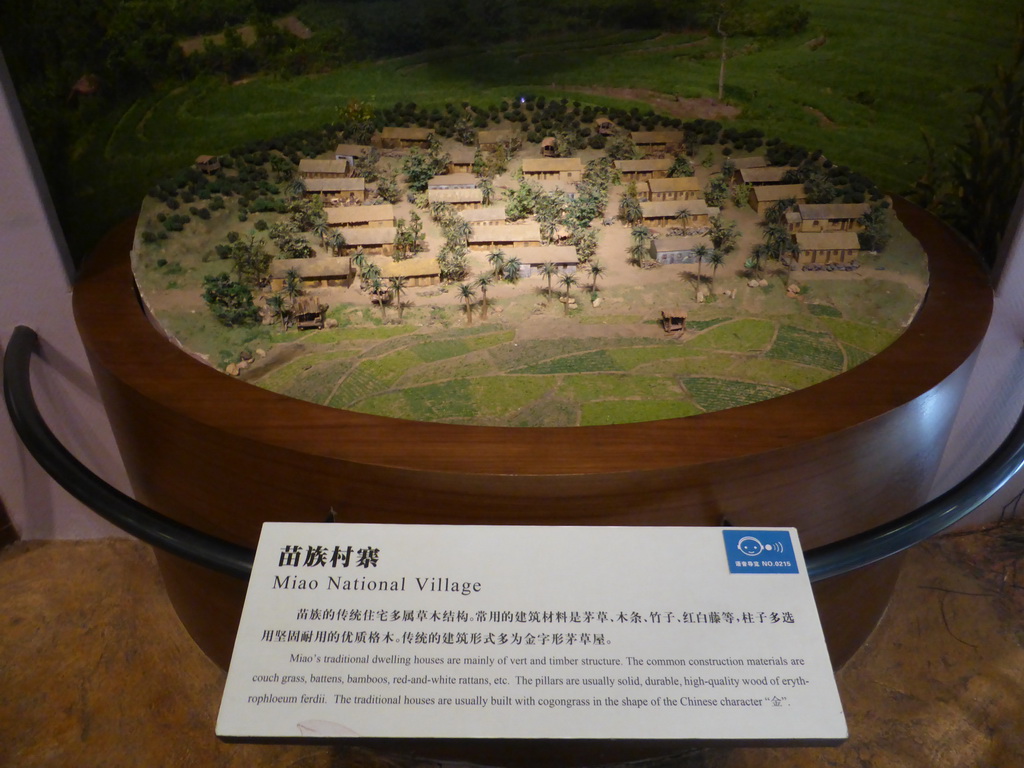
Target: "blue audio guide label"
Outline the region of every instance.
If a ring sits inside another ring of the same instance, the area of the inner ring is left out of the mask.
[[[730,573],[759,573],[763,574],[798,573],[799,569],[790,530],[728,529],[722,531]]]

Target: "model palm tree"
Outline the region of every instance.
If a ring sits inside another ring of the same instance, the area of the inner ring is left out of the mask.
[[[569,292],[571,287],[576,284],[576,280],[573,274],[569,273],[563,273],[559,279],[565,291],[564,298],[564,303],[565,313],[568,314],[569,304]]]
[[[692,216],[688,209],[682,208],[676,213],[675,217],[680,223],[680,227],[685,231],[687,230]]]
[[[402,319],[403,309],[401,298],[402,292],[406,286],[407,280],[405,276],[388,277],[390,292],[393,296],[398,309],[398,318],[400,323]]]
[[[549,261],[544,263],[540,266],[541,275],[547,278],[547,293],[546,295],[549,303],[552,290],[552,285],[551,285],[553,277],[558,274],[558,267],[552,262]]]
[[[477,278],[476,283],[481,292],[482,300],[482,310],[481,319],[487,320],[488,306],[487,289],[494,283],[494,276],[491,274],[483,274]]]
[[[713,269],[712,284],[714,284],[717,269],[724,264],[725,256],[719,251],[717,249],[713,250],[708,258],[709,263],[711,264]]]
[[[488,260],[491,265],[494,276],[498,276],[502,274],[504,270],[505,258],[505,252],[499,249],[491,251],[488,255]]]
[[[724,253],[728,253],[735,249],[739,236],[739,232],[735,221],[726,219],[720,214],[709,219],[711,226],[709,236],[715,249]]]
[[[287,311],[285,301],[283,296],[279,294],[274,294],[267,298],[267,306],[271,313],[272,318],[280,322],[285,331],[287,329],[287,321],[286,323]]]
[[[522,262],[518,257],[513,256],[504,262],[503,269],[503,276],[506,281],[513,284],[517,283],[521,277],[522,267]]]
[[[290,306],[294,306],[296,298],[302,293],[301,282],[301,277],[296,269],[290,269],[285,273],[283,290],[289,301]]]
[[[693,248],[692,252],[696,260],[697,266],[697,275],[695,300],[698,300],[701,288],[701,266],[704,261],[710,258],[712,251],[707,245],[702,243]]]
[[[356,251],[351,258],[352,265],[361,276],[363,275],[369,263],[365,252],[360,246]]]
[[[745,268],[749,270],[758,278],[762,277],[763,264],[770,256],[770,249],[763,243],[758,243],[751,251],[751,255],[745,262]]]
[[[459,285],[459,293],[464,302],[467,316],[467,323],[471,325],[472,319],[472,301],[475,297],[475,291],[472,285],[473,284],[463,283]]]
[[[318,216],[313,220],[311,231],[314,236],[318,238],[323,246],[326,247],[328,243],[328,239],[331,233],[331,229],[325,216]]]
[[[631,231],[631,239],[633,243],[643,243],[646,247],[652,239],[652,231],[646,226],[640,225],[632,228]]]
[[[342,250],[346,244],[345,236],[338,230],[334,230],[327,236],[326,245],[333,250],[336,256],[340,256]]]
[[[598,277],[607,271],[598,261],[594,261],[589,264],[589,272],[592,278],[591,291],[592,293],[596,293],[596,285]]]
[[[546,219],[541,219],[539,222],[539,227],[542,241],[549,244],[554,242],[556,229],[556,222]]]
[[[367,262],[361,271],[360,280],[362,290],[372,290],[373,281],[382,279],[380,267],[373,263]]]
[[[386,322],[386,305],[389,295],[389,291],[381,277],[375,276],[370,280],[370,291],[376,298],[381,310],[382,322]]]
[[[653,238],[650,229],[644,226],[637,226],[632,229],[631,236],[631,244],[628,250],[629,263],[639,267],[643,267],[650,256],[650,244]]]
[[[787,198],[774,203],[768,207],[764,214],[764,222],[767,224],[785,224],[787,213],[796,206],[796,202],[795,198]]]

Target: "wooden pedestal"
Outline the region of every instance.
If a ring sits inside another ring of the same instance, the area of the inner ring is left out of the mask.
[[[806,549],[838,540],[906,513],[923,502],[950,430],[974,353],[986,330],[992,306],[992,291],[972,252],[949,230],[924,212],[897,200],[896,212],[930,254],[931,288],[916,320],[890,348],[847,373],[793,394],[749,406],[682,419],[600,427],[560,428],[486,428],[394,420],[327,408],[264,391],[209,368],[172,344],[147,320],[136,297],[129,261],[134,221],[111,232],[88,263],[74,291],[75,315],[137,498],[163,514],[233,542],[253,547],[264,520],[324,522],[332,508],[342,521],[400,523],[578,525],[693,525],[796,526]],[[204,651],[221,666],[228,663],[245,586],[162,554],[159,558],[167,589],[184,624]],[[884,609],[899,568],[895,559],[816,586],[816,592],[834,664],[841,665],[865,639]]]

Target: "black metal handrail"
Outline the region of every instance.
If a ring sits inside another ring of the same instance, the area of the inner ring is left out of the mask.
[[[82,464],[54,435],[39,412],[31,387],[30,366],[32,355],[38,348],[38,337],[34,329],[19,325],[13,332],[4,357],[3,370],[5,403],[18,435],[34,458],[51,477],[75,498],[121,529],[147,543],[212,570],[242,579],[248,579],[253,563],[254,551],[191,528],[156,512],[110,485]]]
[[[64,489],[95,512],[140,540],[210,569],[246,580],[252,569],[254,551],[188,527],[162,515],[110,486],[75,458],[53,434],[38,411],[30,384],[30,361],[39,344],[35,330],[19,325],[12,334],[3,362],[4,394],[8,412],[22,441],[39,464]],[[1024,466],[1024,412],[997,450],[962,482],[912,512],[883,525],[804,553],[811,581],[819,581],[853,571],[903,551],[952,526],[993,496]]]

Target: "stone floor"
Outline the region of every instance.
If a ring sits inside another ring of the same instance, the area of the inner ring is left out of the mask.
[[[124,539],[103,541],[14,544],[0,552],[0,766],[157,766],[321,768],[379,768],[437,766],[436,762],[342,747],[223,744],[212,734],[224,676],[191,642],[164,595],[152,555],[146,547]],[[911,552],[890,609],[869,641],[838,675],[851,735],[845,745],[830,748],[717,750],[657,761],[658,768],[747,768],[965,766],[1024,766],[1024,577],[1017,568],[1024,549],[1024,525],[1015,523],[931,541]]]

